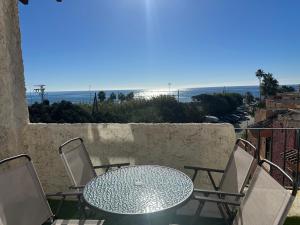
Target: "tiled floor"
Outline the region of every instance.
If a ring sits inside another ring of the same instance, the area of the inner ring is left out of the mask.
[[[94,219],[105,220],[104,225],[127,225],[131,224],[136,225],[158,225],[162,224],[167,225],[167,224],[182,225],[191,225],[192,216],[176,215],[172,212],[170,212],[167,214],[163,214],[150,217],[144,217],[138,216],[134,217],[130,216],[126,217],[121,217],[110,215],[106,215],[99,213],[93,213],[93,215],[90,215],[89,218]],[[60,219],[76,219],[79,217],[76,202],[70,201],[64,202],[64,204],[60,212],[57,216]],[[198,218],[195,223],[197,225],[224,225],[223,219],[212,219]],[[288,218],[284,225],[300,225],[300,218],[293,217],[295,218]],[[54,213],[59,201],[51,200],[50,205]]]
[[[110,215],[98,212],[91,211],[88,216],[88,220],[89,219],[105,220],[104,225],[166,225],[170,224],[183,225],[191,225],[193,217],[185,215],[177,215],[174,211],[170,211],[153,215],[143,216],[122,216]],[[76,202],[68,201],[64,203],[64,204],[60,211],[56,218],[63,219],[75,219],[79,218]],[[204,225],[223,225],[224,223],[222,219],[211,219],[197,218],[195,224],[199,225],[203,224]],[[57,207],[58,201],[50,200],[50,205],[54,213]]]

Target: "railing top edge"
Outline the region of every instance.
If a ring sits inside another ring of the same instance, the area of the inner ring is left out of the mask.
[[[300,130],[300,128],[254,128],[250,127],[252,128],[233,128],[236,130]]]

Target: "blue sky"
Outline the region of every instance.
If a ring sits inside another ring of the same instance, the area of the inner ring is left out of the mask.
[[[256,85],[255,71],[260,68],[273,73],[281,84],[300,83],[300,0],[293,0],[183,0],[65,0],[61,3],[51,0],[31,0],[28,6],[19,5],[22,39],[22,46],[27,88],[31,88],[33,84],[47,84],[47,90],[88,90],[90,84],[92,89],[168,88],[168,83],[172,82],[172,88],[207,86]]]

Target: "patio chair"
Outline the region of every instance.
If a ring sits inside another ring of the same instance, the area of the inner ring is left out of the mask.
[[[280,225],[284,224],[287,215],[295,198],[298,189],[296,180],[294,180],[277,165],[265,159],[263,159],[256,168],[245,196],[239,201],[230,201],[223,199],[213,198],[209,198],[201,196],[195,196],[196,199],[200,201],[216,203],[228,206],[230,205],[237,206],[238,208],[234,218],[229,224],[236,225]],[[270,175],[262,165],[264,163],[268,164],[272,168],[276,169],[292,183],[292,191],[286,189],[282,186],[272,177]]]
[[[26,153],[9,158],[0,161],[1,170],[0,175],[0,225],[41,225],[47,222],[53,225],[98,225],[103,224],[104,221],[94,220],[85,221],[79,220],[55,220],[55,216],[52,212],[50,208],[47,200],[30,157]],[[79,193],[59,193],[51,195],[53,196],[58,196],[64,198],[67,196],[73,196]]]
[[[206,168],[194,166],[185,166],[184,169],[190,169],[194,170],[194,175],[193,173],[192,179],[194,182],[199,170],[200,171],[208,172],[207,173],[212,185],[213,189],[214,190],[194,189],[194,193],[197,193],[197,195],[210,196],[221,198],[226,198],[226,200],[235,200],[243,195],[243,191],[250,175],[255,167],[256,163],[256,159],[250,154],[246,152],[247,146],[254,151],[254,154],[257,154],[256,149],[251,143],[243,139],[238,139],[231,154],[228,162],[226,166],[225,170],[218,169]],[[229,208],[225,208],[221,205],[213,204],[209,202],[201,204],[199,202],[192,199],[186,206],[187,207],[186,212],[189,211],[189,214],[193,213],[203,217],[210,217],[223,218],[228,214],[224,211],[231,211],[233,207],[232,204]],[[218,186],[213,178],[212,173],[222,173],[222,177]],[[229,193],[231,194],[224,195],[224,193]]]
[[[97,176],[95,169],[105,169],[107,173],[107,171],[112,168],[119,168],[123,166],[129,166],[131,163],[121,163],[104,165],[94,166],[93,165],[90,158],[85,146],[82,138],[78,137],[71,139],[64,143],[59,147],[59,154],[60,154],[68,174],[71,181],[73,185],[69,188],[77,189],[80,190],[92,179]]]

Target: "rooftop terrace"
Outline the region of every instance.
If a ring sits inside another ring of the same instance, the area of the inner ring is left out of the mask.
[[[27,105],[25,96],[24,73],[22,58],[20,33],[18,17],[18,9],[17,0],[2,0],[0,4],[0,107],[0,159],[22,153],[28,153],[32,158],[43,187],[46,192],[55,192],[65,190],[71,185],[58,153],[58,147],[68,139],[79,136],[85,140],[88,151],[94,164],[119,163],[127,160],[132,164],[157,164],[171,167],[184,171],[183,166],[188,164],[206,167],[213,167],[224,168],[235,143],[236,133],[233,127],[229,124],[33,124],[29,123]],[[67,202],[59,216],[63,218],[77,217],[73,202]],[[196,180],[195,187],[208,188],[209,178],[205,173],[201,174],[202,179]],[[300,216],[300,200],[297,197],[289,216]],[[299,224],[299,220],[291,219],[285,224]],[[51,205],[55,208],[56,202],[51,200]],[[193,175],[185,170],[188,175]],[[217,180],[221,179],[217,175]]]

